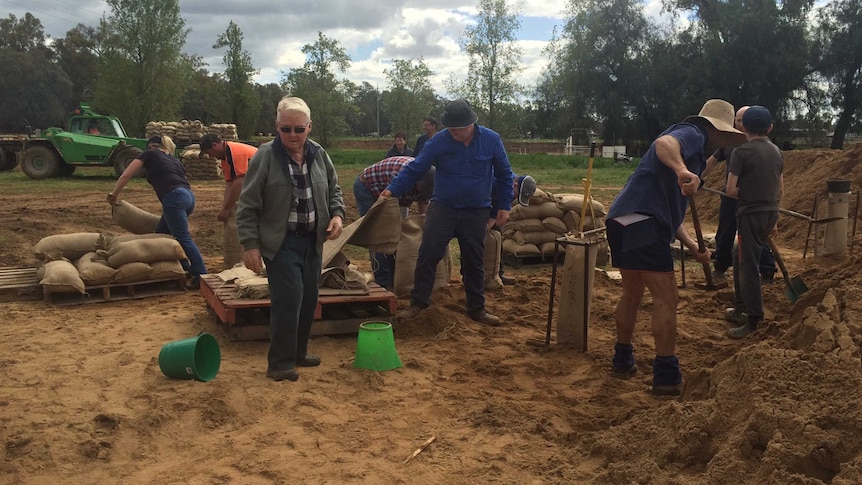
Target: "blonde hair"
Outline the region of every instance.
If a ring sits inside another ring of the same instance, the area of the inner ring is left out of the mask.
[[[173,156],[176,150],[176,146],[171,137],[162,134],[161,139],[162,139],[161,144],[161,150],[166,153]]]
[[[277,106],[277,111],[276,124],[279,118],[283,113],[290,112],[297,112],[305,114],[309,121],[311,120],[311,113],[310,109],[306,103],[302,98],[286,96],[281,99]]]

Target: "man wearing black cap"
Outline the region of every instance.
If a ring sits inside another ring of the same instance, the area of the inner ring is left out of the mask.
[[[459,241],[466,299],[466,313],[473,320],[493,327],[500,324],[500,319],[486,311],[484,289],[484,243],[491,204],[492,187],[498,191],[500,204],[496,219],[498,225],[503,226],[508,219],[513,197],[512,170],[501,137],[493,131],[477,124],[478,117],[466,100],[460,99],[447,103],[439,120],[446,129],[429,140],[415,160],[400,171],[379,197],[399,197],[411,189],[425,172],[433,165],[437,167],[434,197],[429,206],[414,275],[414,287],[411,293],[411,308],[401,314],[400,318],[412,319],[430,304],[436,268],[453,236]]]
[[[730,159],[726,190],[728,195],[737,197],[737,229],[739,236],[738,257],[733,259],[735,300],[744,302],[745,309],[736,308],[736,313],[745,312],[746,317],[739,320],[740,326],[728,330],[728,336],[738,340],[755,331],[763,317],[762,291],[758,264],[762,248],[768,244],[767,240],[777,221],[780,202],[783,192],[783,155],[778,147],[767,137],[773,126],[770,112],[764,106],[752,106],[743,114],[742,121],[748,141],[734,150]]]

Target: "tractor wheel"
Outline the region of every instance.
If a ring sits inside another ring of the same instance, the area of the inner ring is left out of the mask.
[[[22,165],[22,169],[25,174],[32,179],[43,179],[53,177],[60,174],[61,166],[62,162],[57,153],[50,148],[43,146],[34,146],[23,152]]]
[[[65,177],[71,176],[75,171],[77,167],[75,165],[67,164],[69,163],[64,163],[61,167],[60,172],[60,176]]]
[[[118,176],[122,175],[131,162],[137,158],[143,151],[133,146],[126,146],[117,152],[114,158],[114,169]],[[135,175],[135,177],[146,177],[146,171],[142,167]]]
[[[5,171],[9,171],[13,169],[17,166],[17,153],[10,151],[4,151],[0,150],[0,172]]]

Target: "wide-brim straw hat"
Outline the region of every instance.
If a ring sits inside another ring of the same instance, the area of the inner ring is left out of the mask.
[[[698,115],[692,115],[685,118],[683,122],[691,122],[698,119],[702,119],[710,123],[717,130],[724,132],[743,135],[743,133],[733,127],[735,112],[733,105],[726,101],[721,99],[709,99],[703,106]]]

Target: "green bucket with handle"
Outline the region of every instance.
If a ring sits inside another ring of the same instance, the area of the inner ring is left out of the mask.
[[[214,379],[220,367],[220,349],[216,338],[208,333],[202,333],[197,336],[168,343],[163,346],[159,354],[159,366],[165,376],[176,379],[195,380],[205,382]]]

